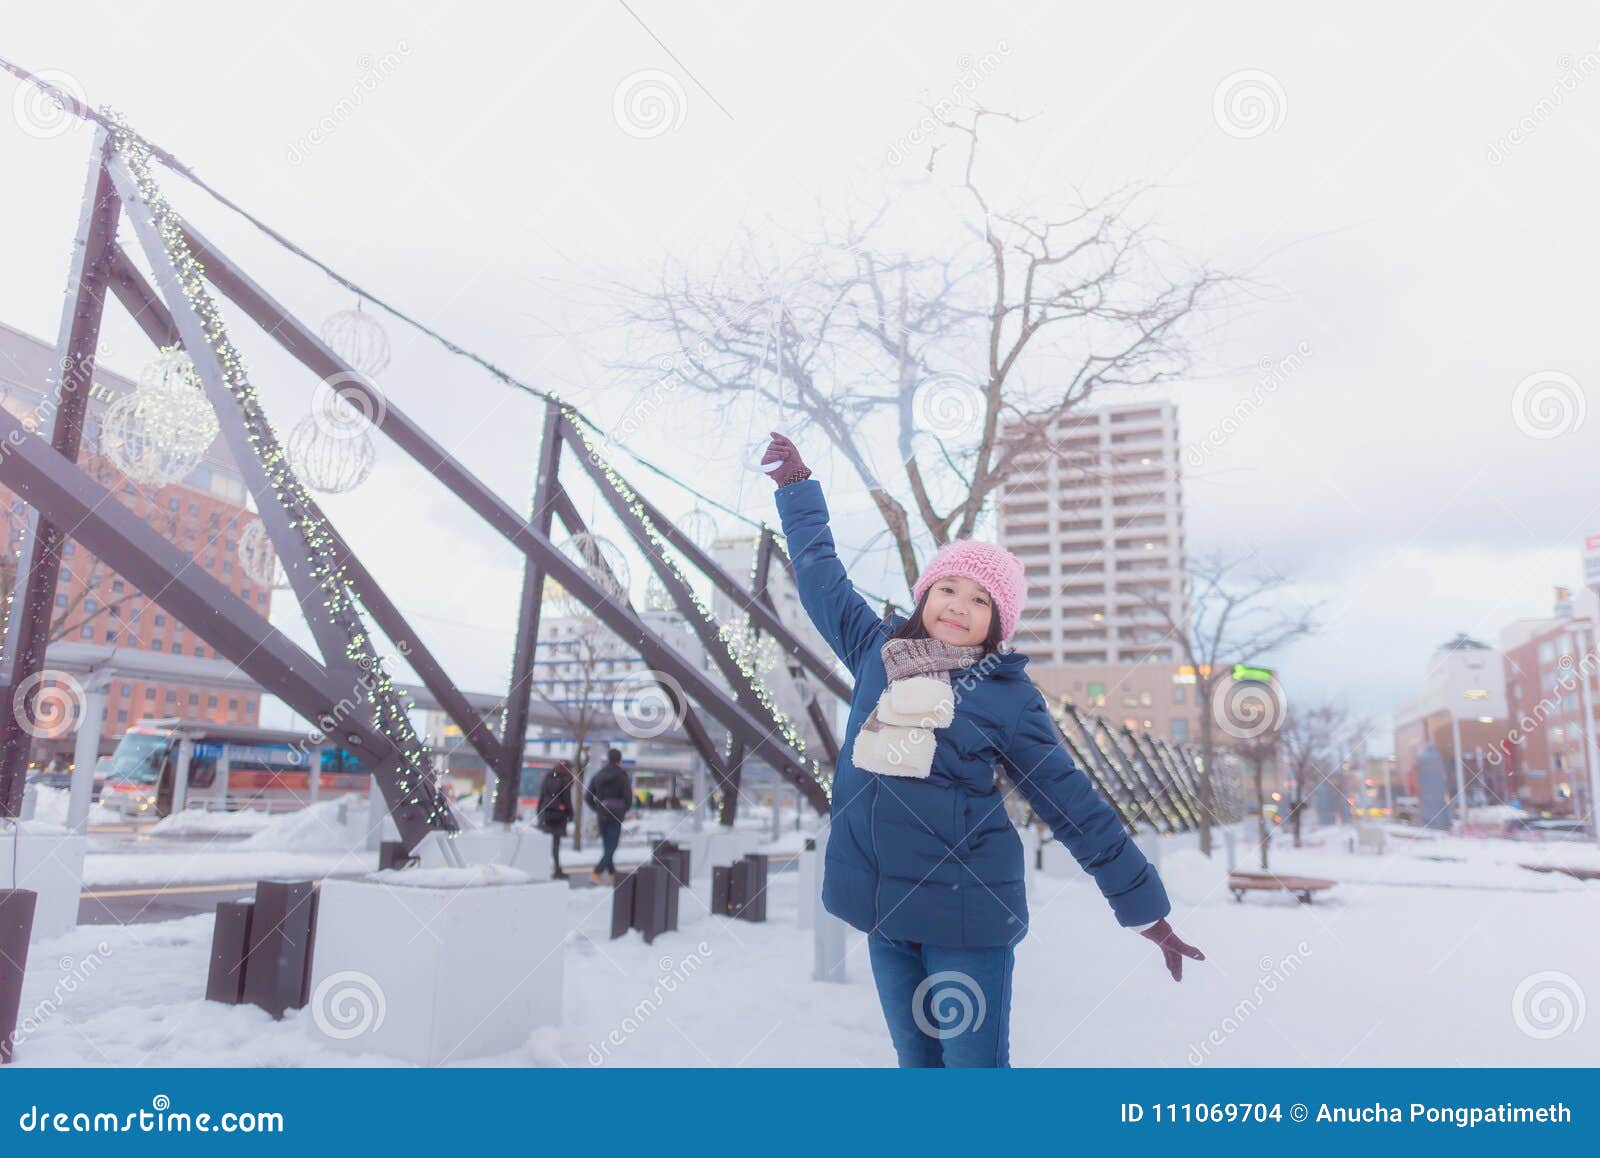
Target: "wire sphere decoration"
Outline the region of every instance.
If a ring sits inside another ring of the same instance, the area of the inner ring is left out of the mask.
[[[182,481],[199,463],[221,428],[188,355],[181,350],[168,348],[141,373],[138,389],[117,398],[101,415],[98,439],[100,452],[131,482],[153,488]]]
[[[256,584],[268,589],[287,589],[290,585],[285,569],[278,558],[263,521],[259,518],[250,522],[241,534],[236,547],[236,554],[242,570]]]
[[[370,435],[362,434],[357,437],[341,437],[329,432],[316,413],[302,418],[291,431],[284,448],[291,467],[302,483],[310,489],[325,494],[348,493],[360,485],[370,474],[376,459],[376,448]]]
[[[677,531],[703,551],[709,551],[715,542],[720,532],[715,516],[709,511],[696,505],[677,520],[675,526]]]
[[[390,346],[386,330],[374,317],[365,314],[358,300],[356,309],[336,312],[325,320],[320,330],[320,336],[325,344],[354,370],[368,377],[374,377],[385,369],[390,361]]]
[[[627,557],[616,544],[602,536],[586,531],[570,537],[561,544],[558,550],[578,565],[612,598],[621,602],[627,601],[630,587]],[[555,614],[575,617],[593,614],[584,601],[557,581],[547,580],[545,590],[547,597],[553,594],[554,600],[547,603]]]
[[[644,600],[646,610],[654,612],[668,612],[676,610],[676,605],[665,583],[653,569],[646,583]]]

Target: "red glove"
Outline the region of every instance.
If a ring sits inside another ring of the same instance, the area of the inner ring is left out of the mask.
[[[1140,934],[1158,945],[1163,952],[1165,963],[1174,980],[1181,982],[1182,972],[1182,958],[1186,956],[1196,960],[1205,960],[1204,954],[1194,946],[1188,944],[1179,938],[1167,920],[1163,918],[1150,928],[1142,930]]]
[[[778,488],[811,477],[811,473],[802,461],[799,451],[788,438],[773,430],[771,434],[772,440],[762,460],[762,466],[769,469]]]

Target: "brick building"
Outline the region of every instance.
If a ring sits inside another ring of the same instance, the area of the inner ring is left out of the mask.
[[[219,581],[265,616],[270,613],[272,591],[246,575],[237,553],[240,538],[257,516],[245,506],[246,487],[219,435],[183,482],[151,489],[124,480],[109,459],[97,453],[99,420],[110,403],[137,387],[134,381],[96,366],[79,466]],[[215,659],[215,653],[147,593],[141,592],[71,539],[64,545],[51,642],[80,642]],[[114,679],[109,690],[105,728],[107,748],[123,730],[143,717],[177,715],[240,724],[258,724],[260,707],[256,694],[184,684]],[[0,323],[0,405],[26,422],[35,419],[50,382],[55,350],[50,343]],[[18,547],[28,523],[29,509],[14,493],[0,485],[0,512],[4,512],[6,544],[0,563],[0,580],[9,594],[15,579]],[[70,734],[49,744],[50,752],[70,750]]]

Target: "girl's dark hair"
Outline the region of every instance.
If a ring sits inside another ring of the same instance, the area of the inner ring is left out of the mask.
[[[904,639],[921,639],[932,638],[923,623],[924,612],[927,600],[934,587],[931,583],[906,621],[898,626],[891,634],[891,638]],[[991,612],[989,630],[982,644],[985,656],[999,651],[1001,640],[1001,623],[998,608],[991,603]]]

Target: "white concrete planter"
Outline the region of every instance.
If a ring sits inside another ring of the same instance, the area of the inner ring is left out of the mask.
[[[467,865],[499,865],[520,870],[536,881],[550,880],[552,867],[549,833],[531,829],[490,827],[485,829],[464,831],[451,840]],[[427,840],[418,849],[421,866],[425,868],[442,867],[445,863],[438,846],[433,840]]]
[[[712,867],[730,865],[748,853],[757,851],[765,841],[763,835],[752,831],[717,829],[697,833],[689,832],[673,838],[675,842],[691,851],[691,878],[696,885],[703,883],[709,888]]]
[[[313,956],[312,998],[304,1012],[316,1037],[351,1053],[380,1053],[424,1065],[451,1063],[512,1051],[525,1043],[534,1028],[561,1024],[568,888],[565,883],[429,884],[429,880],[458,880],[474,874],[461,870],[404,870],[355,880],[328,879],[322,883]],[[411,873],[424,884],[401,883]]]
[[[39,894],[30,941],[35,943],[61,935],[76,927],[82,889],[86,837],[57,827],[30,820],[21,824],[20,829],[0,832],[0,886],[31,890]],[[16,868],[14,883],[12,871],[13,864]]]

